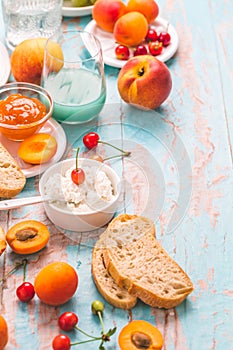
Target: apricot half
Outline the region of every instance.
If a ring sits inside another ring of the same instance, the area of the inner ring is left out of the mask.
[[[50,160],[55,154],[57,150],[57,142],[55,138],[49,134],[43,133],[39,133],[31,136],[22,141],[18,149],[18,156],[23,160],[28,163],[33,164],[41,164],[46,162]]]
[[[162,335],[158,329],[150,323],[146,321],[142,320],[134,320],[123,327],[119,334],[118,341],[121,350],[137,350],[141,349],[148,350],[161,350],[163,345],[163,339]]]
[[[8,328],[7,323],[3,316],[0,315],[0,350],[4,349],[8,342]]]
[[[6,240],[5,233],[2,227],[0,225],[0,255],[5,251],[6,247]]]
[[[34,220],[27,220],[18,223],[11,227],[6,234],[6,238],[7,242],[13,251],[18,254],[31,254],[36,252],[42,249],[47,243],[50,237],[50,233],[46,225],[38,221]]]

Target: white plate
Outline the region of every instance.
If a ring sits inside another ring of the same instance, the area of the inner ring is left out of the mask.
[[[88,15],[92,14],[93,5],[91,6],[78,7],[74,7],[72,6],[72,2],[67,0],[64,0],[63,3],[62,11],[62,15],[65,17],[79,17]]]
[[[115,49],[116,45],[117,45],[115,41],[112,33],[107,32],[103,30],[96,24],[95,20],[91,20],[84,29],[94,34],[100,41],[102,46],[103,52],[103,57],[104,63],[108,65],[113,67],[122,68],[126,61],[124,60],[120,60],[115,57]],[[171,42],[168,46],[163,48],[163,53],[155,57],[164,63],[173,56],[177,50],[178,46],[178,37],[177,33],[175,29],[167,20],[160,17],[156,17],[158,18],[149,26],[154,28],[158,32],[165,31],[168,26],[168,32],[171,37]]]
[[[27,179],[37,175],[41,174],[49,167],[53,164],[59,161],[64,153],[66,146],[67,141],[66,139],[66,135],[63,129],[57,121],[51,119],[46,122],[46,124],[40,129],[39,133],[47,133],[52,135],[57,140],[57,144],[58,148],[56,153],[51,160],[43,164],[39,165],[34,165],[26,163],[17,156],[17,152],[20,142],[14,141],[9,140],[0,133],[0,141],[17,162],[21,168]]]
[[[4,85],[8,80],[10,75],[11,68],[10,65],[10,61],[9,57],[8,52],[5,46],[0,42],[0,79],[0,85]]]

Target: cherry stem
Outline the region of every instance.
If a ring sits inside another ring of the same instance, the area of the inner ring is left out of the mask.
[[[80,149],[80,147],[78,147],[76,153],[76,171],[78,171],[78,157]]]
[[[19,268],[23,266],[24,266],[25,262],[23,262],[27,259],[23,259],[22,262],[15,263],[15,266],[10,270],[6,273],[2,279],[0,279],[0,282],[2,282],[6,281],[7,277]]]
[[[77,342],[69,344],[71,345],[69,346],[72,346],[86,343],[93,342],[98,340],[102,340],[102,337],[98,337],[100,338],[91,339]]]
[[[104,334],[104,323],[102,318],[102,314],[101,311],[97,311],[97,314],[99,318],[101,325],[102,329],[102,333],[100,334]]]
[[[112,159],[122,157],[120,156],[126,157],[130,156],[131,152],[125,152],[120,155],[116,155],[105,158],[102,160],[104,161]]]
[[[87,333],[77,326],[74,326],[74,328],[83,334],[93,339],[94,340],[100,340],[101,338],[93,336]]]
[[[28,263],[27,259],[23,259],[23,282],[25,282],[26,278],[26,271],[27,261]]]
[[[101,143],[109,146],[117,150],[126,155],[130,155],[132,153],[130,152],[126,152],[123,150],[107,142],[100,140],[98,140],[98,143]]]

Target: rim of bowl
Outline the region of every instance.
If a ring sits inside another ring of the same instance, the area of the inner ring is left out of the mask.
[[[121,180],[119,176],[113,168],[112,168],[108,165],[104,163],[102,163],[93,159],[87,158],[79,158],[79,161],[86,161],[90,162],[108,169],[113,173],[116,178],[118,182],[116,184],[116,188],[117,190],[117,185],[119,185],[119,189],[114,199],[98,210],[93,210],[86,212],[78,212],[74,214],[72,210],[68,210],[60,208],[57,206],[53,204],[48,202],[48,203],[51,207],[56,209],[59,212],[63,213],[70,215],[86,216],[95,214],[99,212],[102,212],[116,202],[119,198],[121,192],[120,190],[121,188],[120,183],[121,185]],[[41,197],[46,196],[42,193],[43,191],[41,182],[43,181],[47,174],[57,166],[62,166],[62,162],[63,163],[75,162],[76,158],[70,158],[65,160],[64,160],[53,165],[46,170],[42,175],[39,181],[39,190]]]
[[[13,83],[8,83],[1,86],[0,87],[0,95],[2,91],[3,92],[8,91],[18,88],[27,89],[31,91],[34,91],[44,96],[49,102],[49,110],[43,118],[35,122],[28,124],[20,124],[14,125],[3,123],[0,122],[0,126],[3,128],[11,129],[15,130],[20,129],[27,129],[37,125],[39,125],[44,122],[50,117],[52,116],[54,105],[53,100],[51,96],[46,89],[38,85],[30,83],[22,82],[11,82]]]

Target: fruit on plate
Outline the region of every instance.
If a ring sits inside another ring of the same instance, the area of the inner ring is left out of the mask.
[[[51,135],[46,133],[37,133],[39,134],[35,134],[23,140],[19,146],[18,151],[18,156],[23,160],[28,163],[33,164],[42,164],[49,161],[55,154],[57,150],[57,142],[55,138]]]
[[[50,233],[46,225],[38,221],[34,220],[25,220],[18,223],[14,225],[8,230],[6,234],[6,238],[7,242],[13,251],[18,254],[32,254],[41,250],[48,242],[50,237]]]
[[[61,305],[65,303],[70,300],[76,291],[78,284],[78,276],[75,270],[72,266],[65,262],[61,262],[57,261],[49,264],[40,270],[35,279],[34,284],[35,292],[36,294],[42,302],[48,305],[56,306]]]
[[[127,4],[127,10],[128,12],[137,11],[141,13],[146,17],[147,21],[149,24],[153,22],[155,20],[159,13],[159,7],[157,3],[153,0],[129,0]]]
[[[125,14],[118,19],[115,24],[114,27],[113,35],[116,42],[123,45],[130,46],[135,46],[140,44],[146,36],[148,29],[148,23],[144,15],[138,12],[134,11],[135,12],[130,12]]]
[[[94,19],[99,27],[104,30],[108,32],[113,32],[114,26],[116,22],[120,17],[126,13],[126,6],[124,2],[120,0],[97,0],[94,5],[92,12],[93,19]]]
[[[117,58],[117,59],[122,60],[128,60],[130,56],[130,51],[128,47],[124,45],[117,45],[115,48],[115,54]]]
[[[143,320],[136,320],[129,322],[126,326],[122,328],[119,334],[118,339],[120,350],[147,349],[161,350],[163,345],[163,337],[160,331],[155,326],[148,322]]]
[[[11,56],[11,70],[14,77],[16,81],[26,82],[35,84],[40,85],[43,66],[45,45],[47,40],[46,38],[34,38],[25,40],[16,46]],[[55,65],[53,62],[52,71],[58,71],[62,68],[63,64],[63,55],[62,50],[59,44],[54,42],[47,46],[52,55],[62,60]]]
[[[121,69],[118,76],[118,82],[117,80],[119,94],[124,101],[137,107],[146,110],[151,109],[155,109],[161,105],[167,98],[171,92],[172,84],[172,80],[170,72],[166,65],[151,55],[143,55],[130,58]]]
[[[7,345],[8,341],[8,328],[7,323],[5,319],[1,314],[0,316],[0,350],[3,350],[6,345]]]

